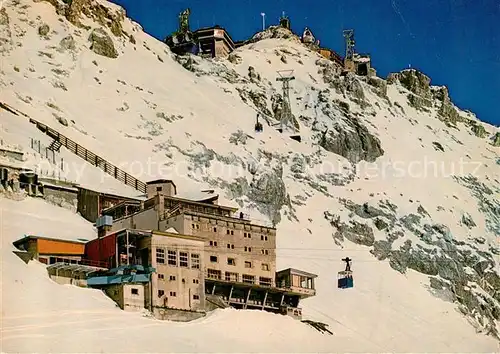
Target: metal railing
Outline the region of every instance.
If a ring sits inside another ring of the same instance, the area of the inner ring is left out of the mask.
[[[80,145],[76,142],[43,123],[40,122],[17,110],[2,102],[0,102],[0,107],[15,115],[21,115],[29,119],[29,122],[35,125],[40,130],[66,148],[74,154],[91,164],[99,168],[109,175],[123,183],[134,188],[142,193],[146,193],[146,184],[121,169],[120,169],[106,160]]]
[[[84,259],[79,260],[70,258],[62,257],[52,257],[50,258],[55,258],[56,263],[64,263],[69,265],[73,264],[77,265],[81,265],[99,268],[108,268],[108,263],[104,261],[98,261],[94,260]],[[49,267],[52,264],[48,264]]]

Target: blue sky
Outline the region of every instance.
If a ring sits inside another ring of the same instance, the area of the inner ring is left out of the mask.
[[[434,85],[447,85],[454,103],[460,107],[475,112],[480,120],[500,125],[500,0],[319,0],[313,1],[275,0],[111,0],[127,9],[127,15],[142,25],[146,32],[161,40],[177,28],[177,14],[187,7],[191,8],[190,24],[192,29],[218,24],[226,28],[235,40],[244,40],[262,28],[261,12],[266,13],[266,24],[276,24],[283,10],[289,16],[294,32],[301,33],[307,25],[322,45],[344,53],[342,29],[355,28],[356,48],[359,53],[371,53],[373,65],[379,76],[386,77],[388,73],[411,67],[419,69],[430,76]]]

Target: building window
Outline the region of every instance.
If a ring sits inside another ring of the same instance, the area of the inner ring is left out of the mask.
[[[197,279],[193,279],[193,284],[199,284],[199,280]]]
[[[233,258],[228,258],[227,260],[227,264],[230,265],[234,266],[236,265],[235,263],[235,259]]]
[[[230,233],[230,230],[225,230],[227,231],[227,235],[231,234]]]
[[[221,279],[221,272],[220,270],[208,269],[207,268],[207,272],[208,278],[215,279]]]
[[[193,300],[199,300],[199,295],[193,294]]]
[[[244,274],[243,273],[242,278],[243,283],[254,284],[255,280],[255,277],[251,275]]]
[[[177,264],[177,252],[173,250],[168,250],[168,265],[176,266]]]
[[[157,186],[159,187],[156,187],[156,191],[158,192],[162,191],[162,187],[161,186]]]
[[[192,226],[193,230],[195,228],[195,224],[193,222]]]
[[[271,286],[272,284],[272,282],[271,278],[261,277],[259,277],[259,284],[265,286]]]
[[[252,262],[250,261],[245,261],[245,268],[252,268]]]
[[[165,250],[161,248],[156,248],[156,262],[159,264],[164,264],[165,262]]]
[[[233,282],[237,282],[238,280],[238,273],[229,272],[225,272],[225,280],[228,281]]]
[[[213,229],[213,232],[217,232],[217,228],[215,226]]]
[[[179,252],[179,263],[180,267],[188,267],[188,253],[186,252]]]
[[[176,292],[172,292],[171,290],[170,295],[172,297],[176,297]]]
[[[218,261],[217,256],[210,256],[210,262],[217,263]]]
[[[171,281],[175,281],[176,279],[176,277],[172,275],[169,277],[170,282]]]
[[[249,247],[245,246],[244,248],[245,252],[251,252],[252,248],[251,250],[251,247]]]
[[[199,269],[200,267],[200,255],[198,254],[191,254],[191,267],[194,269]]]
[[[164,290],[158,290],[158,297],[162,297],[164,294]]]
[[[270,267],[269,268],[269,264],[263,263],[262,262],[261,269],[264,271],[269,271]]]
[[[196,229],[200,229],[200,225],[198,224],[196,224]]]
[[[209,245],[212,246],[217,247],[217,241],[209,241]]]
[[[163,281],[164,277],[164,274],[158,274],[158,279],[162,279]]]
[[[268,250],[266,250],[262,249],[262,254],[268,255],[268,253],[269,255]]]
[[[139,292],[137,288],[132,288],[131,290],[131,294],[134,295],[139,295]]]

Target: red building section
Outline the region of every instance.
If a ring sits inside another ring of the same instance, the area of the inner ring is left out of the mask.
[[[111,234],[106,236],[90,241],[85,244],[85,259],[93,261],[103,262],[107,263],[108,268],[113,264],[116,257],[116,234]]]

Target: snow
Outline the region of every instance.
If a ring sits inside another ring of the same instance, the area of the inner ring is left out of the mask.
[[[337,290],[335,275],[331,270],[340,266],[338,260],[345,254],[328,248],[319,249],[320,244],[305,248],[288,243],[288,247],[294,246],[299,253],[292,252],[292,248],[282,247],[284,254],[279,256],[280,261],[319,274],[317,281],[318,296],[302,302],[307,317],[329,323],[333,336],[323,335],[305,324],[288,317],[258,311],[225,309],[216,311],[201,319],[186,324],[155,320],[138,313],[127,313],[117,308],[113,301],[97,290],[57,284],[48,278],[44,265],[37,262],[24,263],[12,253],[12,241],[19,235],[35,229],[44,234],[67,239],[94,238],[96,233],[91,226],[77,215],[39,200],[30,198],[20,202],[0,198],[2,249],[2,313],[1,344],[4,352],[111,352],[333,352],[400,352],[404,351],[423,352],[493,352],[497,344],[493,339],[474,333],[464,319],[453,309],[453,305],[429,296],[419,283],[425,281],[415,273],[410,273],[407,279],[391,270],[387,264],[377,262],[361,249],[348,250],[350,255],[355,254],[354,270],[356,274],[355,287],[349,290]]]
[[[386,261],[377,261],[365,247],[346,242],[343,249],[333,242],[331,226],[322,214],[328,209],[346,221],[350,212],[337,200],[342,197],[359,204],[387,199],[398,206],[398,217],[415,211],[422,204],[436,223],[448,224],[455,239],[466,240],[472,232],[459,223],[463,212],[467,211],[478,225],[473,234],[485,236],[484,250],[498,242],[486,228],[484,216],[468,191],[449,178],[449,169],[462,160],[464,172],[472,172],[485,184],[500,178],[497,164],[498,151],[464,127],[450,129],[437,119],[434,107],[428,114],[408,106],[402,86],[388,85],[388,101],[377,96],[363,83],[366,99],[380,104],[369,108],[363,123],[378,137],[385,152],[375,163],[358,163],[356,180],[346,186],[328,186],[329,198],[292,177],[288,164],[283,164],[283,179],[290,197],[309,195],[304,206],[295,206],[298,223],[283,217],[277,229],[277,269],[292,267],[316,274],[317,295],[302,302],[304,318],[328,323],[334,336],[325,335],[291,318],[254,311],[219,310],[202,319],[187,323],[172,323],[121,311],[100,291],[59,285],[48,279],[44,266],[36,262],[25,263],[12,253],[12,242],[26,234],[67,239],[95,239],[95,228],[76,214],[31,197],[18,202],[0,197],[1,272],[2,304],[1,347],[4,352],[383,352],[498,352],[498,341],[477,332],[453,305],[429,294],[427,277],[409,270],[405,276],[394,271]],[[314,156],[319,153],[310,131],[301,121],[303,143],[298,143],[266,126],[262,133],[254,134],[255,109],[244,103],[235,87],[257,88],[254,83],[231,84],[215,75],[195,75],[175,62],[164,45],[143,32],[138,24],[126,19],[124,29],[135,37],[137,45],[113,38],[120,55],[118,59],[108,59],[88,51],[88,30],[78,29],[59,17],[50,3],[21,0],[7,5],[13,42],[5,44],[0,78],[1,100],[53,128],[143,181],[166,177],[175,181],[179,195],[195,196],[205,189],[214,189],[221,205],[238,205],[236,199],[210,184],[208,177],[230,183],[239,177],[251,178],[250,166],[264,167],[263,151],[291,159],[295,155]],[[276,71],[294,68],[291,97],[293,114],[324,118],[319,108],[312,108],[320,89],[327,89],[316,64],[320,56],[310,52],[296,40],[266,39],[235,50],[243,62],[235,65],[225,60],[203,61],[199,68],[216,73],[222,66],[246,78],[251,65],[264,80],[269,94],[280,89]],[[6,146],[20,146],[26,161],[12,161],[0,156],[0,164],[37,169],[41,175],[68,181],[97,191],[139,198],[141,193],[119,182],[62,148],[54,164],[30,147],[30,137],[47,147],[52,140],[25,119],[0,109],[0,135]],[[305,168],[304,174],[312,176],[329,172],[345,173],[344,167],[352,168],[345,158],[320,150],[321,163]],[[354,289],[336,289],[336,272],[344,267],[340,258],[353,257]],[[200,163],[195,167],[191,158],[208,152],[222,156],[225,162],[239,157],[245,163]],[[72,33],[78,49],[73,53],[54,50],[61,39]],[[423,163],[437,161],[446,169],[435,175],[423,174]],[[260,224],[269,220],[249,204],[240,207]],[[245,144],[233,145],[228,138],[239,129],[250,136]],[[51,27],[50,39],[41,39],[36,30],[43,20]],[[68,122],[68,127],[61,125],[53,114],[62,115]],[[433,141],[442,143],[446,152],[434,151]],[[274,52],[286,49],[287,64]],[[350,102],[352,114],[364,112],[360,107]],[[331,90],[331,99],[345,100],[344,96]],[[169,123],[162,115],[184,117]],[[52,69],[67,70],[67,76],[58,76]],[[499,129],[483,123],[490,135]],[[68,91],[52,86],[56,82],[63,82]],[[403,172],[393,170],[398,163],[404,168]],[[39,52],[51,53],[52,60]],[[392,103],[398,102],[406,114]],[[7,36],[1,26],[0,37]],[[416,236],[406,236],[416,242]]]

